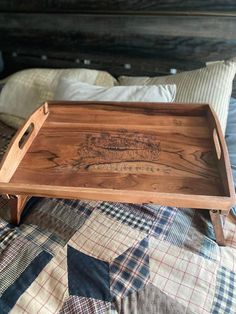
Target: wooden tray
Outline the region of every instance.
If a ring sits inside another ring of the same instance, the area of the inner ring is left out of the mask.
[[[49,197],[88,199],[140,203],[155,203],[164,205],[222,210],[227,213],[235,200],[235,196],[229,160],[226,145],[217,118],[208,104],[140,103],[88,102],[53,102],[46,103],[33,113],[26,123],[18,132],[14,138],[0,166],[0,193],[10,195],[38,196]]]

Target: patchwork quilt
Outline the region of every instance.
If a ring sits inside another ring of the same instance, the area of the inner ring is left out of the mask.
[[[0,199],[0,313],[76,314],[110,314],[125,313],[136,314],[177,313],[182,314],[201,313],[236,313],[236,225],[232,217],[228,217],[225,223],[226,247],[219,247],[215,242],[214,234],[208,211],[184,208],[184,209],[166,207],[157,205],[139,205],[92,201],[82,201],[39,198],[32,198],[27,204],[18,227],[11,225],[8,221],[9,208],[6,200]]]

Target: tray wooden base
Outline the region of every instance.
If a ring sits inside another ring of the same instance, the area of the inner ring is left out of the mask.
[[[228,152],[218,119],[208,104],[129,103],[105,102],[54,102],[44,104],[33,113],[14,137],[0,165],[0,194],[11,195],[12,221],[18,225],[21,213],[28,198],[34,196],[54,198],[83,199],[141,204],[150,203],[186,208],[209,209],[218,245],[225,245],[221,216],[228,214],[230,209],[235,203],[235,194]]]
[[[21,216],[21,214],[23,211],[27,201],[31,198],[30,197],[26,195],[10,195],[9,198],[9,203],[11,211],[11,223],[15,225],[19,225]]]
[[[225,246],[225,240],[223,228],[224,223],[225,215],[222,215],[220,210],[211,210],[210,212],[210,216],[214,230],[216,240],[217,244],[221,246]]]

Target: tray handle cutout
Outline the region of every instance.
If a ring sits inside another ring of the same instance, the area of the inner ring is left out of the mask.
[[[221,158],[222,152],[221,146],[218,135],[217,131],[214,127],[213,134],[213,138],[216,150],[216,152],[218,160],[222,159]]]
[[[31,123],[27,128],[20,139],[18,143],[18,145],[20,149],[23,149],[25,145],[29,139],[32,134],[34,130],[34,124],[32,121]]]
[[[44,104],[36,110],[28,119],[22,127],[20,128],[12,139],[7,151],[6,151],[0,164],[0,182],[9,182],[17,168],[27,152],[27,151],[43,125],[49,114],[47,109],[45,113],[45,104]]]

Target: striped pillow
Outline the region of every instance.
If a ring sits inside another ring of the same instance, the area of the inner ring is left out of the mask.
[[[208,63],[205,68],[181,73],[174,75],[154,77],[153,78],[147,77],[130,77],[122,76],[118,78],[120,85],[144,85],[167,84],[176,84],[177,90],[175,101],[178,102],[203,103],[207,103],[211,104],[219,118],[223,132],[225,132],[230,97],[232,92],[232,84],[236,71],[236,58],[230,60]]]

